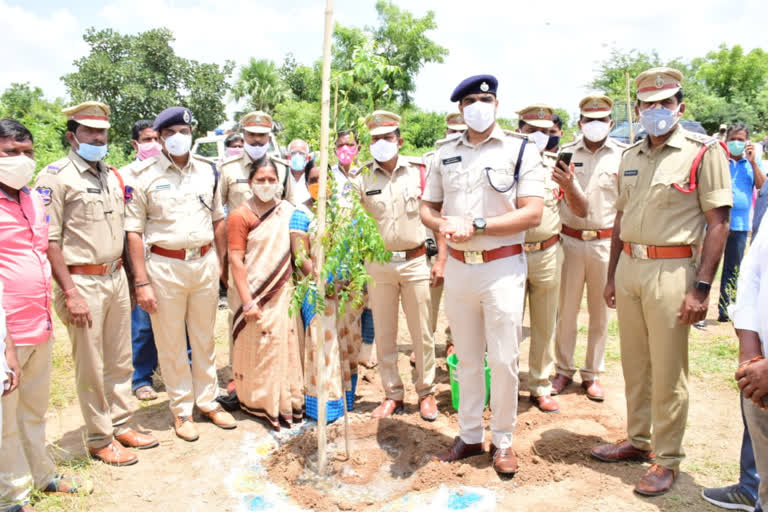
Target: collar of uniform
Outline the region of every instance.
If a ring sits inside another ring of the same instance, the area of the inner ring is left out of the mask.
[[[160,153],[158,162],[162,164],[163,168],[166,169],[170,168],[175,170],[181,173],[185,172],[185,170],[190,168],[192,164],[192,156],[190,152],[189,158],[186,166],[182,169],[177,166],[164,151]]]
[[[496,123],[493,130],[488,137],[484,140],[477,144],[473,144],[468,141],[468,134],[469,130],[464,131],[460,138],[457,140],[461,143],[469,147],[476,147],[486,143],[488,140],[493,139],[503,140],[506,136],[503,130],[498,123]]]
[[[682,148],[685,137],[684,131],[678,123],[674,128],[671,136],[667,139],[662,147],[667,146],[677,149]],[[650,141],[650,134],[644,140],[640,146],[640,152],[651,152]]]
[[[81,157],[73,150],[75,149],[70,149],[68,157],[78,171],[81,173],[88,171],[95,175],[97,175],[96,171]],[[97,167],[100,171],[104,171],[106,166],[103,162],[97,162]]]
[[[18,203],[21,201],[16,201],[16,199],[9,196],[1,187],[0,189],[0,199],[4,198],[12,202]],[[30,189],[26,186],[25,186],[18,190],[28,195],[30,194]],[[18,199],[21,199],[21,195],[20,198]]]
[[[408,168],[409,163],[402,155],[398,154],[398,159],[395,167],[391,173],[390,173],[381,167],[378,161],[373,160],[374,163],[372,171],[375,173],[378,169],[383,173],[388,176],[393,175],[397,172],[398,169],[403,168]]]
[[[583,150],[589,153],[595,154],[600,151],[606,148],[614,150],[619,148],[618,147],[610,135],[606,138],[604,142],[594,153],[590,150],[586,144],[584,136],[578,138],[573,147],[574,150]]]

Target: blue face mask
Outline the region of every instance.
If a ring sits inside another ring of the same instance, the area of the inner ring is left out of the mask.
[[[560,141],[560,136],[552,135],[550,135],[547,144],[545,148],[547,151],[551,150],[557,147]]]
[[[661,136],[666,134],[674,127],[677,122],[677,109],[673,111],[662,107],[660,108],[648,109],[640,113],[640,122],[642,126],[650,135],[657,136]]]
[[[733,157],[739,156],[743,154],[745,150],[746,142],[744,141],[732,140],[727,143],[728,150]]]
[[[290,165],[292,170],[297,171],[304,170],[307,162],[305,155],[296,153],[296,154],[291,155],[290,161]]]
[[[107,144],[100,146],[79,142],[75,136],[75,140],[80,144],[76,152],[80,156],[85,160],[89,162],[97,162],[102,160],[106,156],[108,148]]]

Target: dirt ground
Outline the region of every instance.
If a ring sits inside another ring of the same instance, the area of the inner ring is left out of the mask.
[[[558,397],[561,414],[544,414],[530,404],[526,384],[528,337],[521,346],[521,387],[514,447],[521,465],[514,478],[501,478],[492,470],[487,454],[453,464],[430,463],[429,454],[450,444],[458,429],[456,412],[452,407],[444,350],[446,319],[441,312],[437,338],[438,347],[437,398],[440,416],[433,424],[420,420],[407,354],[409,340],[401,314],[399,341],[401,345],[400,370],[406,384],[406,414],[379,421],[370,420],[369,413],[383,397],[377,371],[361,368],[355,411],[350,414],[351,458],[344,455],[343,419],[329,428],[331,476],[318,478],[312,468],[316,464],[314,424],[309,422],[292,431],[273,432],[263,422],[237,412],[238,429],[225,432],[196,416],[201,436],[195,444],[182,441],[173,434],[166,393],[149,405],[136,403],[135,427],[159,436],[160,447],[139,453],[141,461],[133,467],[115,468],[86,460],[81,414],[76,401],[49,413],[48,434],[54,453],[66,472],[91,477],[96,487],[92,497],[44,498],[35,506],[40,510],[136,511],[141,510],[169,512],[214,510],[237,511],[268,510],[482,510],[481,503],[494,503],[483,510],[612,511],[651,511],[716,510],[699,497],[702,487],[731,484],[737,476],[741,429],[736,389],[729,380],[735,361],[736,342],[731,326],[710,321],[706,331],[693,331],[691,345],[691,405],[685,442],[687,457],[676,485],[666,496],[646,500],[631,491],[648,466],[640,464],[603,464],[589,458],[589,448],[600,442],[624,438],[625,404],[615,320],[611,322],[605,374],[601,380],[608,396],[604,404],[589,401],[577,384]],[[229,376],[225,311],[218,312],[217,341],[220,382],[223,387]],[[583,358],[586,331],[582,327],[577,357]],[[69,345],[65,333],[55,343]]]

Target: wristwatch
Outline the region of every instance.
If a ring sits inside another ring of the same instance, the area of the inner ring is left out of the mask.
[[[486,220],[483,218],[475,218],[472,223],[473,226],[475,230],[476,234],[482,234],[484,231],[486,227]]]
[[[696,281],[694,284],[694,289],[695,289],[708,295],[711,289],[711,283],[703,281]]]

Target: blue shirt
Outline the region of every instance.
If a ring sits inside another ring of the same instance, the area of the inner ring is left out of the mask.
[[[733,206],[731,210],[731,216],[730,231],[750,231],[750,213],[752,205],[754,185],[754,176],[752,166],[746,158],[742,158],[739,160],[729,160],[731,179],[733,194]],[[758,160],[758,165],[762,170],[762,165]]]

